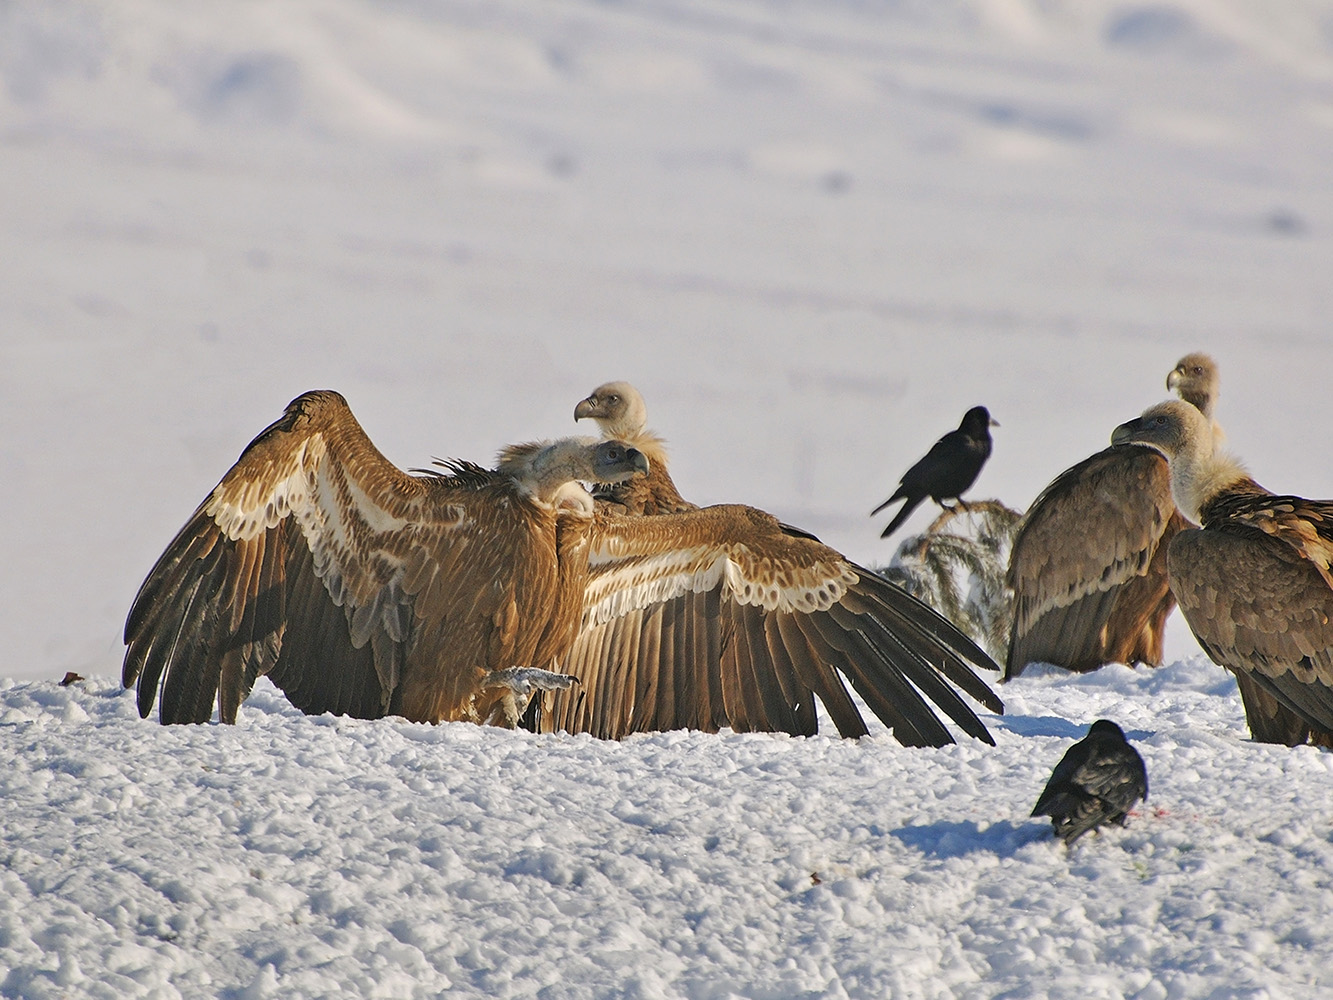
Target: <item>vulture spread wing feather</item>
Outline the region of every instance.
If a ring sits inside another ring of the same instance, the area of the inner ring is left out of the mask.
[[[231,722],[258,675],[268,674],[301,710],[375,717],[391,712],[417,720],[487,717],[492,707],[512,692],[485,679],[492,670],[549,664],[572,635],[578,604],[566,604],[569,625],[553,624],[559,573],[557,520],[566,525],[574,546],[590,519],[591,501],[583,491],[584,516],[563,510],[562,489],[575,479],[625,476],[645,463],[631,448],[571,441],[524,452],[504,474],[458,463],[449,475],[411,475],[390,464],[371,443],[339,393],[318,390],[301,396],[250,444],[164,552],[141,587],[126,621],[123,683],[137,686],[140,714],[148,715],[160,687],[159,711],[162,722],[207,722],[216,700],[222,721]]]
[[[379,456],[336,393],[314,392],[295,399],[281,418],[260,434],[198,509],[158,561],[138,593],[126,623],[125,685],[138,684],[140,713],[148,714],[162,681],[161,714],[164,721],[207,721],[216,694],[222,719],[230,723],[257,676],[271,672],[280,657],[291,609],[301,615],[289,648],[326,654],[328,628],[345,635],[346,652],[327,661],[318,678],[293,675],[290,659],[282,669],[308,704],[338,704],[373,680],[381,692],[393,689],[392,667],[360,652],[373,625],[366,614],[360,616],[359,643],[353,641],[350,614],[362,608],[381,611],[378,627],[406,639],[394,569],[400,556],[382,542],[421,506],[424,488]]]
[[[802,533],[789,533],[773,516],[743,505],[722,505],[678,514],[631,518],[600,511],[593,520],[582,627],[562,667],[581,681],[572,691],[548,694],[535,724],[543,730],[586,731],[603,738],[618,738],[638,729],[699,728],[814,733],[816,696],[823,701],[842,735],[864,735],[865,725],[843,682],[844,677],[905,745],[940,745],[953,741],[929,701],[972,736],[992,743],[983,724],[949,684],[950,680],[994,712],[1002,711],[1001,703],[970,667],[992,665],[985,653],[927,605]],[[611,698],[600,684],[608,674],[616,677]],[[643,703],[626,704],[631,695]]]

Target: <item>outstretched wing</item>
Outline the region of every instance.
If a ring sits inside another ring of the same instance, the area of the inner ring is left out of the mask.
[[[809,536],[752,507],[726,505],[673,515],[624,518],[600,513],[592,525],[581,628],[561,668],[581,681],[570,692],[548,695],[537,725],[616,739],[632,732],[686,728],[815,733],[815,697],[823,702],[843,736],[865,735],[866,726],[843,681],[844,677],[905,745],[944,745],[954,739],[932,709],[931,701],[967,733],[991,743],[991,737],[954,685],[993,711],[1002,712],[1001,703],[971,667],[995,668],[984,652],[927,605]]]
[[[339,393],[319,390],[302,395],[248,447],[163,553],[138,592],[125,625],[124,685],[137,685],[139,710],[146,717],[161,687],[159,716],[164,723],[208,721],[215,699],[221,720],[231,722],[258,675],[269,674],[299,709],[374,718],[388,711],[414,644],[419,612],[433,622],[442,618],[445,594],[470,552],[493,553],[499,546],[480,544],[466,489],[440,490],[436,479],[411,477],[394,466],[374,448]],[[495,616],[493,607],[469,609],[473,617]]]
[[[1090,670],[1109,662],[1160,662],[1163,624],[1174,604],[1169,589],[1164,556],[1156,559],[1163,544],[1187,523],[1174,506],[1166,461],[1150,448],[1115,445],[1093,455],[1062,473],[1038,496],[1024,516],[1011,551],[1008,579],[1014,595],[1011,641],[1006,660],[1006,679],[1018,676],[1029,662],[1048,662],[1076,670]]]

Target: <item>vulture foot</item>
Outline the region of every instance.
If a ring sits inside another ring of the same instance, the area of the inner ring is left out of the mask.
[[[485,724],[515,729],[526,710],[534,690],[566,690],[574,684],[577,679],[572,676],[540,668],[515,666],[488,672],[483,680],[483,688],[495,687],[507,689],[496,702],[484,721]]]

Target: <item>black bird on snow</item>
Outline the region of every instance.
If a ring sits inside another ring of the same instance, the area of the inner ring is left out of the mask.
[[[929,452],[902,476],[898,489],[871,513],[872,517],[896,500],[905,498],[904,505],[882,533],[881,537],[889,537],[928,495],[944,508],[944,499],[955,499],[966,508],[960,497],[975,481],[992,450],[992,442],[989,427],[998,425],[985,406],[975,406],[967,411],[957,429],[947,433],[931,448]]]
[[[1049,781],[1033,809],[1031,816],[1050,815],[1054,833],[1069,846],[1085,833],[1107,823],[1124,825],[1126,814],[1136,801],[1147,799],[1148,783],[1145,765],[1140,755],[1128,742],[1121,728],[1111,720],[1101,719],[1093,723],[1085,737],[1071,746],[1056,766]]]

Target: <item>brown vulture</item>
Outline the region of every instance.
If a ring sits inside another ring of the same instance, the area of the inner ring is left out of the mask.
[[[1133,445],[1114,444],[1063,472],[1043,490],[1026,512],[1013,542],[1007,576],[1013,595],[1012,626],[1003,680],[1018,677],[1029,662],[1044,662],[1084,673],[1111,662],[1157,666],[1162,662],[1165,622],[1175,604],[1167,580],[1166,551],[1170,538],[1186,524],[1172,499],[1167,464],[1156,450]],[[1208,355],[1191,352],[1167,375],[1167,386],[1212,419],[1218,391],[1218,367]]]
[[[646,458],[621,443],[575,439],[509,449],[494,473],[464,462],[449,465],[451,474],[402,472],[375,448],[338,392],[305,393],[249,445],[160,557],[136,596],[125,626],[124,685],[137,685],[140,715],[148,715],[161,684],[159,717],[163,723],[208,721],[216,700],[221,720],[230,723],[259,675],[268,675],[302,711],[372,718],[392,713],[418,722],[460,719],[514,724],[533,683],[562,683],[540,671],[565,652],[578,612],[566,607],[564,623],[551,613],[570,569],[562,555],[590,525],[593,502],[577,480],[616,481],[647,470]],[[577,581],[586,568],[575,559]]]
[[[207,721],[216,698],[221,720],[230,722],[257,676],[265,673],[304,711],[431,721],[458,719],[513,724],[531,690],[569,684],[546,667],[583,681],[574,711],[585,723],[557,727],[615,737],[633,730],[621,720],[703,728],[814,730],[812,693],[824,699],[841,732],[859,736],[866,728],[840,678],[839,670],[904,744],[953,742],[927,698],[967,732],[990,743],[990,735],[952,685],[998,712],[1001,704],[968,664],[990,665],[984,654],[930,609],[758,510],[736,506],[643,518],[600,511],[576,480],[624,481],[650,464],[639,451],[616,441],[509,447],[495,472],[457,461],[444,473],[402,473],[375,450],[340,396],[327,392],[304,395],[250,445],[163,555],[138,594],[126,625],[125,684],[138,683],[140,712],[148,714],[162,677],[162,721]]]
[[[1084,738],[1071,746],[1058,763],[1032,811],[1031,816],[1050,816],[1054,834],[1069,847],[1086,833],[1108,823],[1123,825],[1129,811],[1138,800],[1146,800],[1148,792],[1146,767],[1140,754],[1129,744],[1121,727],[1111,720],[1099,719],[1092,724]]]
[[[953,499],[964,505],[960,495],[972,486],[992,451],[991,426],[998,426],[984,406],[974,406],[965,413],[958,428],[947,433],[933,445],[926,455],[905,472],[895,492],[871,512],[872,517],[897,500],[904,500],[903,506],[882,532],[881,537],[885,538],[892,534],[928,495],[943,508],[945,499]]]
[[[1003,706],[968,664],[999,669],[968,637],[923,602],[801,531],[749,505],[720,505],[700,509],[681,499],[669,477],[660,440],[645,430],[646,413],[640,393],[624,382],[604,385],[576,407],[576,419],[587,416],[653,458],[650,474],[632,485],[649,489],[614,490],[599,502],[591,534],[581,629],[560,668],[580,683],[534,700],[533,728],[618,738],[630,733],[676,729],[778,731],[807,736],[817,731],[815,698],[822,702],[843,736],[865,735],[867,728],[844,683],[843,676],[902,744],[940,746],[953,738],[927,705],[929,698],[968,733],[989,743],[992,739],[949,682],[997,713]]]
[[[1142,416],[1116,427],[1112,441],[1145,445],[1159,450],[1169,462],[1172,491],[1181,512],[1200,527],[1183,528],[1170,542],[1168,560],[1171,587],[1188,624],[1208,656],[1237,676],[1252,737],[1265,743],[1333,745],[1333,502],[1272,494],[1254,481],[1234,458],[1216,450],[1212,425],[1197,409],[1175,400],[1149,408]]]
[[[698,509],[697,505],[685,501],[680,495],[667,469],[665,442],[646,427],[646,407],[640,392],[628,382],[617,381],[603,384],[578,403],[574,411],[574,420],[591,419],[597,423],[605,440],[621,440],[643,453],[649,460],[651,468],[648,474],[626,482],[595,487],[593,492],[597,498],[617,505],[618,512],[634,515],[676,513]]]

